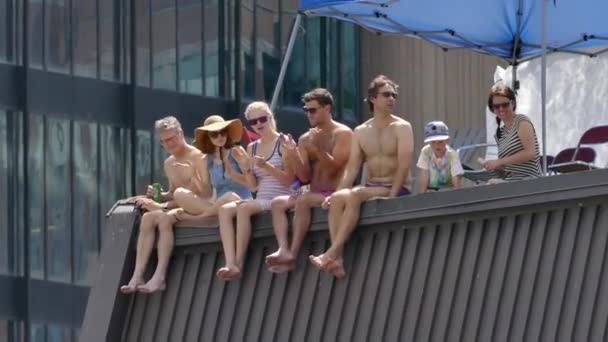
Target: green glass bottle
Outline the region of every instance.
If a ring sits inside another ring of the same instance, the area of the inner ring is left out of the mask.
[[[153,185],[152,183],[153,191],[153,200],[158,203],[161,203],[162,197],[162,187],[160,183],[154,183]]]

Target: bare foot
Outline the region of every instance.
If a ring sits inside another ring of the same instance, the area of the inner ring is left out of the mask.
[[[291,262],[291,263],[275,265],[269,267],[268,270],[273,273],[277,274],[281,274],[286,273],[292,271],[295,267],[295,262]]]
[[[228,269],[227,267],[223,267],[217,270],[216,275],[220,280],[222,280],[226,281],[226,275],[228,271]]]
[[[153,277],[144,285],[137,286],[138,291],[143,293],[150,294],[154,293],[158,291],[164,291],[166,287],[165,280],[159,277]]]
[[[233,265],[226,265],[218,270],[217,274],[216,274],[218,278],[224,281],[230,281],[235,280],[241,277],[241,272],[239,268],[237,266]]]
[[[346,275],[343,266],[343,259],[341,258],[335,259],[331,257],[326,254],[322,254],[318,256],[312,256],[314,255],[309,256],[309,259],[313,265],[323,271],[331,274],[337,278],[342,278]]]
[[[280,248],[277,251],[267,256],[266,257],[266,264],[269,266],[273,266],[293,263],[295,259],[293,255],[289,250]]]
[[[144,284],[145,282],[143,278],[134,276],[131,279],[127,285],[124,285],[120,287],[120,291],[124,294],[129,294],[133,293],[137,291],[137,287]]]
[[[346,275],[343,265],[343,260],[344,259],[341,258],[337,259],[328,259],[324,269],[326,272],[330,273],[334,276],[339,279],[345,277]]]
[[[325,266],[327,262],[327,257],[324,255],[326,254],[322,254],[318,256],[310,255],[309,258],[310,261],[314,266],[323,271],[325,271]]]

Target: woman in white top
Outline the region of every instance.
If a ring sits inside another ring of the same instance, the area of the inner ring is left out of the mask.
[[[233,179],[239,178],[242,184],[246,184],[252,192],[256,192],[256,199],[229,203],[222,206],[219,211],[219,218],[220,232],[226,260],[226,265],[218,270],[217,275],[220,279],[228,281],[240,278],[248,245],[251,235],[251,216],[270,209],[270,203],[274,197],[289,194],[291,185],[295,179],[295,172],[283,156],[284,147],[281,143],[281,134],[277,132],[273,114],[267,104],[263,102],[253,102],[246,109],[245,116],[249,124],[261,138],[249,144],[247,148],[248,156],[241,155],[234,158],[250,158],[250,169],[242,169],[242,175],[227,169]],[[236,215],[236,235],[233,220]]]

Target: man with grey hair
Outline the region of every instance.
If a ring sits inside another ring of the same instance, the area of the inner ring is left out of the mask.
[[[141,220],[137,244],[136,265],[131,279],[127,285],[121,286],[120,290],[124,293],[132,293],[138,291],[145,293],[151,293],[164,290],[166,270],[169,262],[174,243],[173,225],[177,222],[176,213],[181,203],[190,201],[194,198],[198,199],[197,203],[209,203],[212,195],[208,174],[202,171],[206,164],[205,155],[196,148],[186,143],[181,125],[175,117],[169,116],[155,121],[155,130],[161,145],[170,155],[164,162],[164,170],[169,182],[169,191],[161,193],[161,204],[152,200],[153,188],[149,186],[145,197],[141,197],[136,200],[136,204],[146,211]],[[157,246],[158,260],[156,269],[151,279],[146,284],[143,277],[149,257],[153,249],[157,227],[159,234]]]

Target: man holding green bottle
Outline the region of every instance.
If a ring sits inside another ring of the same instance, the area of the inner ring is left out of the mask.
[[[165,276],[174,243],[173,225],[177,222],[175,215],[182,197],[198,197],[199,203],[209,203],[212,196],[208,173],[202,172],[205,162],[205,155],[196,148],[186,143],[181,125],[175,117],[169,116],[155,122],[155,129],[161,145],[171,155],[164,161],[164,170],[169,182],[169,190],[163,193],[159,183],[148,186],[146,196],[137,199],[136,204],[146,211],[142,217],[139,229],[135,269],[131,279],[127,285],[121,286],[120,291],[126,294],[135,292],[152,293],[164,290],[165,286]],[[159,234],[157,246],[158,262],[155,272],[148,282],[144,280],[143,276],[148,260],[153,249],[157,228]]]

